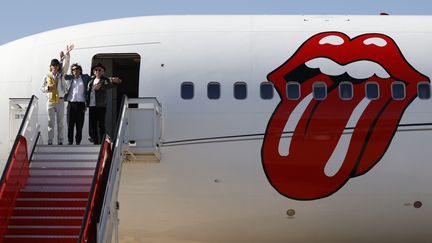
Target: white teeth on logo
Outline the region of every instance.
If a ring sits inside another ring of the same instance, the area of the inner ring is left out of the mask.
[[[341,45],[345,42],[344,41],[341,37],[335,35],[331,35],[323,38],[319,41],[319,44],[323,45],[326,44],[337,45]]]
[[[383,47],[387,45],[387,41],[381,38],[375,37],[373,38],[369,38],[363,41],[364,44],[367,45],[371,45],[371,44],[381,47]]]
[[[375,75],[383,79],[391,77],[384,68],[379,64],[371,61],[363,60],[350,63],[346,65],[341,65],[328,58],[322,57],[318,57],[320,58],[315,58],[305,63],[307,67],[315,69],[319,68],[321,73],[331,76],[338,76],[347,73],[351,77],[357,79],[366,79],[371,77]]]

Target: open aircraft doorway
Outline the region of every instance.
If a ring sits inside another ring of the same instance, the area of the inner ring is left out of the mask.
[[[124,94],[131,98],[138,98],[140,60],[141,59],[139,55],[135,53],[107,53],[105,54],[98,54],[93,57],[92,62],[92,66],[93,66],[99,63],[106,67],[105,76],[110,77],[118,77],[123,80],[121,84],[113,86],[113,88],[107,91],[106,127],[107,134],[112,137],[115,131],[118,113],[121,104],[122,98]]]

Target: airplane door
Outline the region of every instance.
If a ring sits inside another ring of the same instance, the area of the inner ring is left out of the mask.
[[[135,53],[112,53],[110,54],[98,54],[93,57],[92,66],[96,65],[97,63],[101,63],[106,67],[105,76],[110,77],[118,77],[122,79],[122,83],[113,87],[113,88],[107,91],[107,101],[106,124],[106,132],[112,139],[115,130],[118,114],[120,108],[123,95],[126,95],[130,98],[137,98],[139,89],[139,74],[140,62],[141,60],[139,55]]]

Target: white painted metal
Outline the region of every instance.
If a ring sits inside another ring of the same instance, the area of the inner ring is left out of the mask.
[[[100,220],[98,226],[98,235],[97,240],[101,243],[110,242],[114,238],[114,242],[118,242],[118,210],[117,205],[122,164],[125,151],[132,152],[138,154],[149,154],[160,161],[160,147],[162,130],[161,113],[162,107],[156,98],[142,98],[128,99],[127,96],[121,109],[120,122],[113,147],[112,156],[112,162],[108,179]],[[130,108],[130,105],[135,105],[136,103],[138,108]],[[132,146],[130,141],[135,141]]]
[[[127,107],[128,124],[127,126],[129,138],[127,138],[129,143],[127,149],[129,153],[132,153],[132,158],[143,158],[139,155],[148,155],[151,157],[146,160],[155,161],[160,161],[160,151],[162,131],[162,109],[161,105],[156,98],[148,97],[136,99],[128,99],[128,104],[139,106],[136,108]]]
[[[113,239],[113,234],[118,231],[118,224],[119,220],[118,215],[117,201],[118,197],[120,180],[121,176],[123,156],[123,150],[129,142],[129,130],[127,129],[129,122],[129,118],[127,113],[127,109],[129,105],[128,100],[124,99],[123,105],[121,108],[120,117],[115,141],[113,141],[111,160],[112,162],[110,168],[104,197],[99,222],[97,226],[97,239],[98,243],[110,243]],[[115,243],[119,243],[119,236],[117,233],[114,238]]]
[[[27,146],[27,153],[29,157],[32,153],[33,149],[36,145],[37,140],[40,133],[40,125],[38,121],[38,111],[39,107],[38,99],[36,96],[32,96],[28,105],[26,113],[22,121],[22,124],[19,131],[18,130],[18,135],[20,135],[26,138]]]
[[[139,97],[156,97],[163,105],[161,160],[159,164],[145,164],[127,163],[116,168],[115,174],[123,171],[119,194],[122,207],[120,211],[120,234],[127,240],[141,242],[391,242],[427,242],[432,236],[429,228],[432,198],[430,172],[432,168],[430,143],[432,136],[429,125],[421,131],[405,128],[397,133],[381,162],[370,173],[353,179],[331,197],[315,201],[296,201],[281,196],[269,185],[262,167],[260,154],[263,134],[270,116],[279,102],[279,98],[264,100],[259,99],[259,84],[267,79],[267,75],[293,55],[300,45],[312,35],[326,31],[341,31],[352,37],[367,33],[385,33],[395,40],[409,63],[425,76],[432,77],[432,70],[430,65],[432,34],[430,16],[164,16],[114,20],[70,27],[42,33],[0,46],[0,98],[0,111],[7,113],[7,97],[29,97],[35,93],[44,102],[45,98],[39,90],[50,60],[68,44],[74,43],[76,48],[72,53],[72,61],[81,63],[85,72],[89,71],[93,55],[104,53],[138,53],[141,57]],[[401,123],[430,123],[432,101],[415,99],[401,119]],[[232,86],[237,80],[248,83],[248,99],[241,101],[233,99]],[[221,99],[216,101],[206,98],[206,84],[211,81],[221,82]],[[180,84],[185,81],[194,82],[195,96],[192,100],[181,100],[179,93]],[[7,144],[8,119],[0,119],[0,144]],[[215,137],[258,133],[250,140],[227,139],[223,141]],[[110,201],[103,215],[117,220],[117,210],[109,211],[116,202]],[[46,108],[40,104],[39,115],[42,129],[46,127]],[[8,152],[8,146],[0,146],[0,156],[5,162]],[[209,138],[206,143],[180,142],[197,138]],[[424,206],[419,210],[412,206],[414,201],[422,201]],[[296,211],[295,217],[286,217],[288,208]],[[286,129],[292,130],[296,124],[287,124]],[[27,68],[23,70],[22,60],[27,60]]]
[[[30,98],[10,98],[9,101],[9,148],[11,149],[14,143],[17,134],[18,134],[22,121],[24,118],[27,108],[28,105],[30,101]]]

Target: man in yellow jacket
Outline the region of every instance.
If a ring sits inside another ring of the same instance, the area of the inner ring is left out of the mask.
[[[63,62],[63,66],[58,59],[52,59],[50,63],[50,70],[48,74],[44,76],[43,80],[42,91],[47,94],[47,101],[48,123],[48,144],[51,145],[53,144],[55,121],[57,121],[57,141],[59,145],[63,145],[63,133],[64,103],[65,93],[67,92],[68,88],[64,78],[66,74],[69,67],[70,59],[70,51],[72,51],[74,46],[72,45],[66,47],[66,53],[61,52],[60,57]]]

